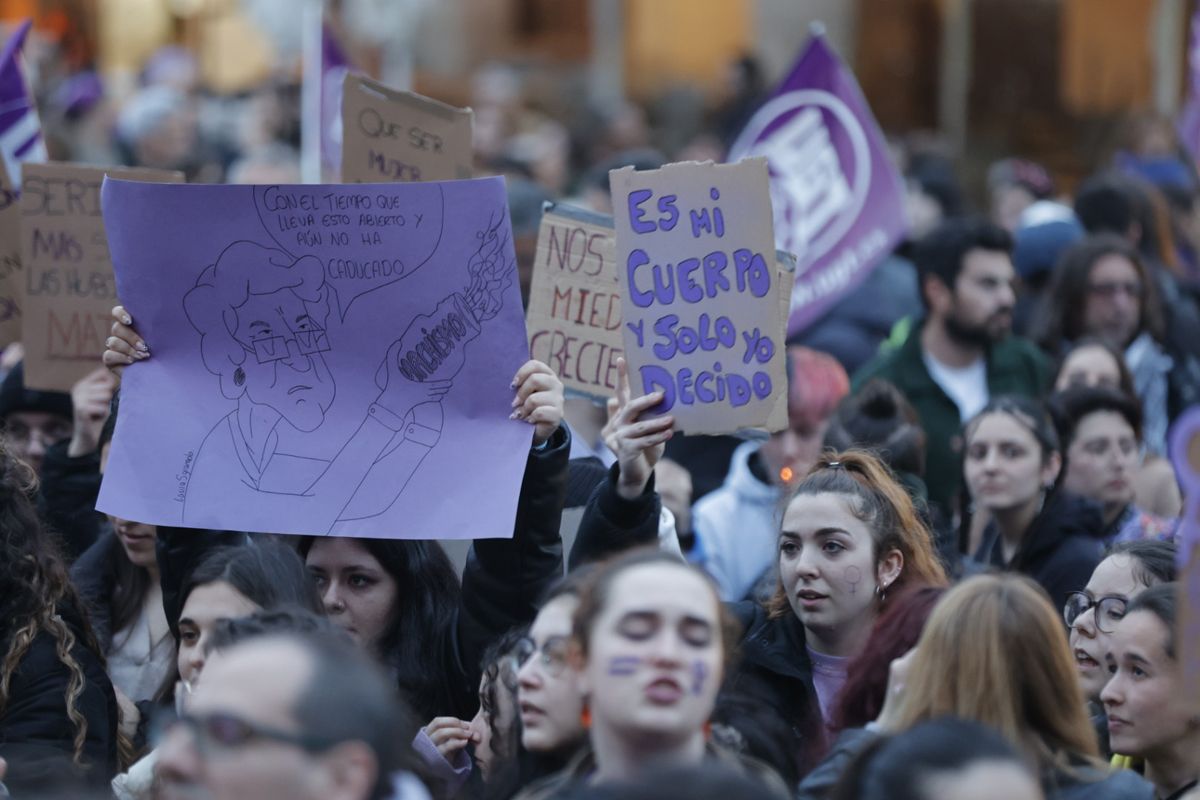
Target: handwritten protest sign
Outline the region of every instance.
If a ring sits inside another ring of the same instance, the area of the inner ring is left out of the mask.
[[[1185,499],[1184,507],[1177,532],[1177,552],[1180,580],[1178,647],[1179,659],[1184,668],[1185,697],[1200,697],[1200,408],[1193,407],[1176,421],[1171,432],[1170,453]]]
[[[616,360],[625,352],[621,330],[621,294],[614,253],[615,243],[611,218],[562,204],[547,204],[542,216],[533,271],[527,320],[532,356],[553,368],[568,389],[603,398],[615,394],[617,376]]]
[[[509,419],[513,377],[528,355],[502,178],[442,183],[286,186],[161,186],[109,180],[103,189],[104,209],[120,295],[154,354],[124,372],[121,411],[97,508],[115,515],[155,524],[287,533],[433,539],[510,537],[532,431],[529,425]]]
[[[90,167],[64,163],[28,164],[23,165],[23,186],[20,199],[22,258],[25,279],[21,305],[21,339],[25,348],[25,384],[32,389],[67,391],[80,379],[97,368],[111,324],[110,312],[118,299],[101,212],[100,186],[106,174],[140,181],[183,182],[183,173],[158,170]],[[166,248],[157,256],[160,260],[176,248]]]
[[[342,150],[342,180],[346,183],[390,181],[403,182],[437,181],[470,178],[472,174],[473,111],[461,109],[409,92],[394,90],[360,75],[350,73],[345,76],[342,104],[343,135]]]
[[[611,171],[618,271],[621,282],[625,348],[636,391],[664,391],[664,402],[655,410],[675,415],[677,428],[687,433],[724,433],[746,428],[783,429],[787,423],[784,354],[784,319],[780,315],[781,308],[765,159],[749,159],[734,165],[684,163],[642,173],[630,168]]]
[[[22,285],[21,236],[20,207],[18,203],[19,194],[9,176],[4,161],[0,158],[0,347],[12,342],[19,341],[21,337],[21,321],[20,312]]]

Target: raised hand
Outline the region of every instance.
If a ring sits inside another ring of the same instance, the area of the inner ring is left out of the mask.
[[[531,359],[522,366],[513,379],[512,386],[517,392],[513,401],[511,419],[519,419],[535,425],[534,445],[539,446],[550,438],[561,424],[563,418],[564,398],[563,384],[550,367],[539,361]]]
[[[131,317],[123,307],[118,305],[113,308],[111,313],[114,321],[111,328],[111,335],[106,341],[106,349],[103,354],[103,363],[111,372],[119,378],[125,366],[149,357],[150,353],[148,346],[137,331],[132,327],[133,323]]]
[[[68,456],[74,457],[82,456],[95,451],[98,445],[100,433],[110,413],[110,405],[118,383],[116,376],[103,368],[98,368],[72,386],[71,396],[73,405],[74,423],[73,432],[68,448]]]
[[[443,758],[448,762],[453,762],[455,755],[464,749],[472,740],[470,723],[454,717],[436,717],[424,729],[426,734],[436,747]]]
[[[608,401],[609,421],[603,431],[606,443],[618,458],[619,477],[616,489],[619,495],[627,499],[634,499],[643,492],[657,463],[665,450],[665,444],[673,435],[674,418],[671,414],[642,420],[642,414],[663,401],[663,393],[658,391],[632,399],[626,361],[620,357],[617,361],[618,382],[616,399]]]

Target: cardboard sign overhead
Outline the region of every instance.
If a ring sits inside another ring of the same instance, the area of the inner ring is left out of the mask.
[[[99,366],[110,329],[112,307],[119,302],[101,211],[100,188],[105,175],[144,182],[183,183],[183,173],[162,170],[94,167],[63,163],[29,164],[23,165],[23,186],[20,199],[22,257],[25,279],[21,307],[21,339],[25,348],[25,381],[27,388],[69,392],[75,383]],[[168,262],[173,256],[169,249],[161,254]]]
[[[473,111],[452,106],[409,92],[395,90],[363,76],[350,73],[345,76],[342,101],[343,138],[342,151],[342,181],[346,183],[417,182],[465,179],[472,177]]]
[[[656,410],[674,415],[677,429],[687,433],[727,433],[746,428],[783,429],[787,424],[785,353],[785,321],[783,317],[765,159],[756,158],[729,165],[686,163],[643,172],[628,168],[611,171],[618,271],[621,282],[625,348],[635,393],[664,392],[664,401]]]
[[[4,162],[0,158],[0,347],[21,339],[21,318],[20,314],[22,286],[21,233],[19,194],[11,180]]]

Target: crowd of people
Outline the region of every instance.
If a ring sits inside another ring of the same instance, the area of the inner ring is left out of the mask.
[[[513,415],[532,429],[511,539],[476,539],[461,568],[436,541],[311,537],[159,527],[98,514],[95,503],[120,409],[122,375],[155,353],[122,306],[95,369],[68,395],[25,388],[18,342],[4,350],[0,415],[0,771],[12,798],[699,798],[1117,800],[1200,798],[1200,698],[1188,692],[1176,631],[1180,600],[1175,537],[1183,500],[1167,451],[1168,429],[1200,396],[1200,228],[1193,221],[1200,181],[1177,143],[1164,153],[1147,137],[1065,197],[1036,163],[1009,159],[990,170],[987,213],[970,213],[949,158],[909,148],[896,151],[913,206],[911,236],[855,291],[787,345],[787,429],[761,438],[676,436],[672,417],[650,415],[661,394],[637,395],[621,360],[617,393],[605,406],[567,393],[549,366],[530,360],[514,377]],[[701,128],[660,153],[644,116],[632,105],[578,142],[550,117],[523,106],[508,72],[480,81],[480,171],[505,174],[525,293],[542,199],[554,197],[609,211],[607,169],[722,154],[762,91],[746,85]],[[286,127],[255,113],[238,157],[203,161],[229,140],[206,140],[193,113],[197,89],[185,55],[172,51],[117,119],[114,158],[240,182],[295,180]],[[86,102],[49,143],[82,160],[99,140]]]

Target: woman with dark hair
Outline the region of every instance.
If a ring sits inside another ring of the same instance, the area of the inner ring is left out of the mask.
[[[1117,544],[1096,568],[1084,589],[1069,596],[1063,610],[1064,620],[1069,628],[1069,641],[1083,694],[1088,703],[1102,753],[1109,752],[1107,724],[1099,694],[1110,677],[1105,662],[1112,634],[1118,622],[1124,617],[1128,604],[1148,588],[1174,581],[1176,577],[1176,550],[1174,544],[1152,540],[1136,540]]]
[[[103,786],[118,769],[118,708],[101,649],[92,632],[82,603],[70,581],[54,541],[43,529],[34,506],[37,484],[33,471],[6,448],[0,446],[0,756],[9,763],[4,782],[20,797],[69,785]]]
[[[980,563],[1027,574],[1044,588],[1057,608],[1062,606],[1070,592],[1081,590],[1102,557],[1103,522],[1097,508],[1083,498],[1058,490],[1062,459],[1057,433],[1046,411],[1035,401],[1021,396],[1001,396],[990,401],[964,428],[964,476],[974,510],[991,514],[973,555]],[[970,519],[964,520],[965,531]]]
[[[1169,800],[1181,797],[1200,784],[1200,699],[1188,686],[1183,664],[1177,653],[1176,628],[1177,605],[1180,588],[1177,584],[1165,584],[1145,590],[1130,603],[1112,635],[1106,662],[1111,677],[1101,694],[1108,720],[1108,729],[1113,750],[1123,756],[1142,759],[1142,773],[1154,786],[1159,797]]]
[[[1074,343],[1061,360],[1053,385],[1056,393],[1078,388],[1104,388],[1117,390],[1140,405],[1131,374],[1121,353],[1098,337],[1086,336]],[[1154,514],[1165,517],[1178,516],[1182,507],[1182,495],[1171,463],[1161,455],[1146,451],[1143,446],[1142,461],[1136,472],[1134,486],[1138,506]]]
[[[1104,516],[1104,540],[1109,543],[1148,538],[1172,539],[1177,521],[1164,519],[1146,512],[1137,506],[1134,479],[1141,462],[1142,426],[1141,409],[1131,398],[1113,389],[1080,387],[1067,390],[1052,397],[1049,405],[1054,412],[1065,459],[1063,487],[1100,505]]]
[[[858,756],[832,793],[832,800],[944,800],[948,798],[1003,798],[1007,800],[1042,800],[1043,796],[1036,777],[1020,753],[997,732],[984,725],[950,717],[945,717],[921,723],[900,734],[880,738]]]
[[[1152,453],[1165,454],[1167,427],[1186,408],[1200,400],[1200,361],[1194,354],[1195,342],[1174,342],[1169,332],[1153,272],[1135,248],[1120,236],[1107,234],[1088,237],[1065,252],[1055,272],[1037,341],[1048,352],[1059,355],[1074,341],[1086,336],[1096,336],[1123,353],[1144,410],[1147,446]]]

